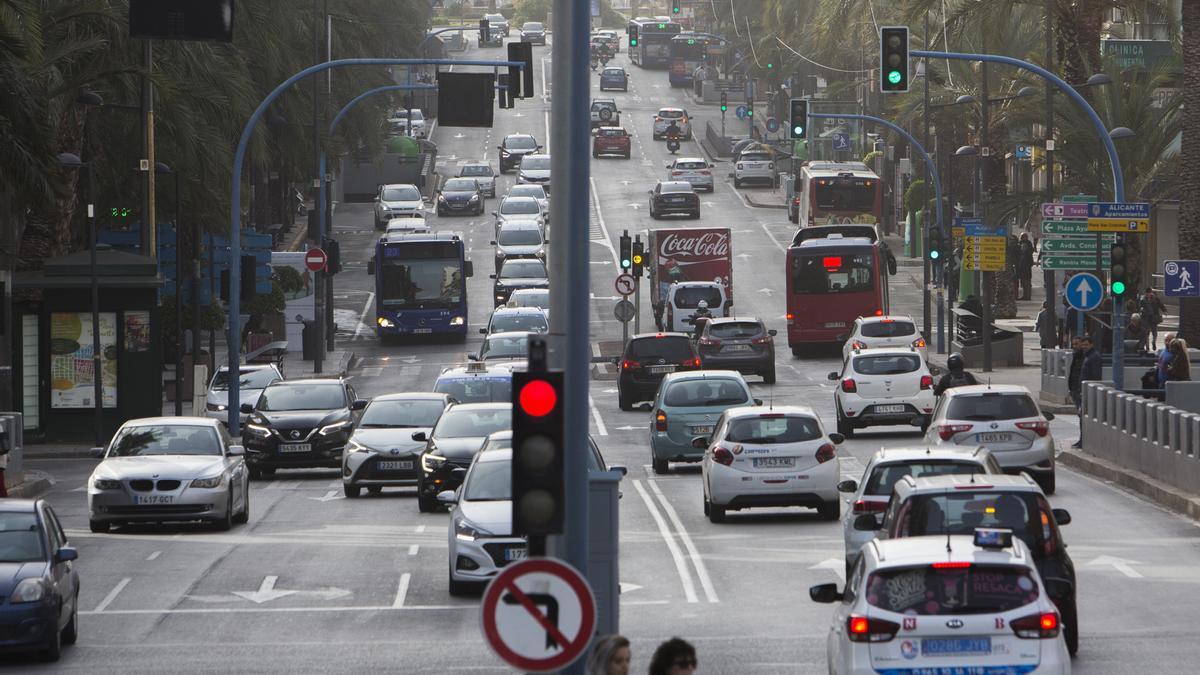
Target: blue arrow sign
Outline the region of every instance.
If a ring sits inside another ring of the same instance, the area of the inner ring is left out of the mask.
[[[1200,297],[1200,261],[1188,260],[1169,260],[1164,262],[1164,287],[1165,295],[1169,297]]]
[[[739,105],[735,110],[736,116],[740,119],[744,119],[748,110],[747,106],[743,105]]]
[[[1098,307],[1103,298],[1103,292],[1101,282],[1093,273],[1077,273],[1069,279],[1065,287],[1065,294],[1068,304],[1075,309],[1082,311],[1090,311]]]
[[[773,133],[778,131],[780,125],[778,120],[773,117],[769,117],[766,122],[766,127],[767,131]]]

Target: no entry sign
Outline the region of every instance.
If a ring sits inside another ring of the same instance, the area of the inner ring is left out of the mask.
[[[596,619],[594,598],[586,580],[572,567],[557,560],[538,558],[518,562],[506,568],[489,584],[483,596],[481,618],[483,634],[489,645],[500,658],[513,667],[526,672],[547,672],[562,668],[572,663],[586,651],[595,628]]]
[[[320,271],[325,268],[327,261],[327,255],[323,249],[319,248],[314,248],[306,251],[304,260],[307,269],[314,272]]]

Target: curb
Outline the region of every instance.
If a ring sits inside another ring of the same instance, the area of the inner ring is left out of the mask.
[[[35,498],[49,491],[52,485],[49,479],[44,477],[41,477],[30,480],[26,480],[19,484],[8,488],[8,494],[10,498],[30,499]]]
[[[287,252],[293,252],[298,251],[301,244],[305,239],[305,235],[307,234],[307,225],[301,227],[297,224],[297,231],[293,238],[283,250]]]
[[[1194,519],[1200,519],[1200,498],[1165,484],[1138,471],[1125,468],[1075,450],[1069,450],[1058,454],[1057,460],[1065,465],[1096,478],[1127,488],[1166,508]]]
[[[753,199],[744,193],[742,193],[744,200],[753,207],[757,208],[776,209],[786,210],[788,208],[787,204],[769,204],[758,202]]]

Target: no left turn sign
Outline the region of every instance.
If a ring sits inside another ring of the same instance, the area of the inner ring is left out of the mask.
[[[586,651],[595,628],[596,618],[594,598],[586,580],[573,567],[554,559],[536,558],[515,563],[505,569],[488,585],[483,597],[481,619],[484,637],[495,653],[510,666],[526,672],[547,672],[562,668],[572,663]]]
[[[614,283],[615,290],[621,295],[627,297],[633,294],[636,288],[636,283],[635,279],[632,275],[623,273],[616,277]]]

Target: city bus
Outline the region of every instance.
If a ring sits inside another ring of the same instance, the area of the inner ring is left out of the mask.
[[[700,65],[712,59],[709,53],[711,47],[723,44],[723,40],[690,32],[683,32],[669,39],[669,79],[671,87],[682,87],[691,86],[693,82],[693,73]]]
[[[670,40],[682,32],[682,26],[667,17],[636,17],[630,21],[627,27],[627,34],[636,27],[638,31],[638,44],[630,49],[630,58],[634,64],[644,68],[667,68],[670,64]]]
[[[882,243],[867,237],[846,237],[839,233],[832,233],[822,238],[804,239],[789,247],[786,254],[786,320],[789,346],[795,357],[804,356],[805,348],[821,344],[844,343],[859,316],[880,316],[889,313],[889,294],[886,255]]]
[[[384,343],[402,336],[433,335],[450,335],[464,340],[467,332],[467,298],[466,279],[473,275],[472,262],[468,260],[463,240],[456,233],[394,233],[383,236],[377,241],[374,259],[368,264],[368,273],[375,276],[376,336]]]
[[[792,222],[804,226],[853,223],[863,224],[882,223],[883,216],[882,182],[874,172],[861,162],[841,162],[811,161],[803,164],[794,180],[789,201],[789,217]]]

